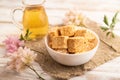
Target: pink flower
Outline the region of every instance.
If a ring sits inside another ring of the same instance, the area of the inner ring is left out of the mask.
[[[2,41],[5,43],[6,49],[8,53],[12,53],[18,50],[19,47],[24,46],[24,41],[20,41],[18,36],[14,35],[11,35],[10,37],[9,35],[5,41]]]
[[[38,54],[36,54],[28,48],[24,47],[26,48],[19,47],[18,50],[19,51],[13,52],[15,53],[11,56],[11,60],[7,65],[7,69],[11,69],[16,71],[19,72],[23,70],[28,66],[29,66],[33,63],[37,55]],[[26,65],[27,65],[27,66],[26,66]]]

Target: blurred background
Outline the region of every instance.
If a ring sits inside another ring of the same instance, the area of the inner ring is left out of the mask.
[[[64,16],[65,12],[69,9],[76,9],[80,11],[88,11],[89,13],[96,12],[114,12],[118,10],[120,10],[120,0],[86,0],[88,1],[84,0],[46,0],[45,4],[44,5],[46,8],[47,13],[49,17],[58,17],[60,18]],[[6,22],[11,23],[11,17],[10,12],[11,14],[11,9],[23,6],[22,4],[22,0],[0,0],[0,22]],[[34,1],[36,0],[26,0],[26,3],[29,3],[30,1]],[[18,17],[22,16],[20,14],[22,13],[16,13]],[[38,0],[36,1],[41,1],[42,0]]]
[[[120,0],[46,0],[46,1],[44,5],[46,9],[47,14],[49,19],[49,23],[53,25],[62,24],[62,22],[66,12],[70,9],[77,10],[82,13],[89,17],[93,20],[99,23],[102,23],[102,21],[104,14],[109,15],[107,16],[112,16],[116,11],[120,11]],[[11,13],[12,9],[19,7],[23,7],[24,5],[22,4],[22,0],[0,0],[0,36],[3,36],[2,38],[0,37],[0,39],[4,39],[4,34],[5,35],[9,34],[10,33],[18,33],[18,29],[19,30],[16,26],[12,24]],[[15,18],[19,21],[22,20],[22,12],[16,12],[15,14]],[[40,2],[42,0],[26,0],[26,3],[28,3],[32,1],[37,1],[36,3]],[[10,29],[8,28],[9,26],[10,28]],[[9,33],[8,32],[9,30]]]

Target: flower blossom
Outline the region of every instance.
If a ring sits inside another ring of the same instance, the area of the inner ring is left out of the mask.
[[[63,18],[63,23],[66,25],[72,25],[83,26],[84,25],[83,22],[85,18],[85,16],[81,13],[76,12],[78,11],[74,11],[70,10],[70,11],[66,13],[64,20]]]
[[[8,36],[6,40],[2,41],[4,42],[6,47],[7,53],[13,53],[18,50],[18,48],[24,45],[24,41],[19,40],[19,37],[15,35],[10,35],[12,36]]]
[[[11,55],[11,60],[12,61],[8,62],[7,67],[7,69],[11,69],[16,71],[19,72],[25,69],[26,67],[31,65],[34,61],[37,55],[38,54],[33,53],[35,52],[30,50],[31,49],[24,47],[26,48],[20,47],[19,47],[17,51],[16,50],[12,56]]]

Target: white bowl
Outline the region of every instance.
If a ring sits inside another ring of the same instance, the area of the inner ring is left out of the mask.
[[[99,38],[97,34],[91,30],[87,29],[89,31],[93,33],[96,37],[97,41],[97,45],[91,50],[85,52],[74,54],[67,54],[59,52],[54,50],[48,46],[48,41],[46,36],[45,40],[45,44],[50,56],[57,62],[64,65],[71,66],[75,66],[83,64],[87,62],[93,57],[96,52],[98,48],[100,40],[99,42]]]

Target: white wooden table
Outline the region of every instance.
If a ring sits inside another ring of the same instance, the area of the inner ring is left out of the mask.
[[[120,10],[120,1],[118,0],[88,0],[90,1],[82,0],[45,0],[47,1],[45,5],[46,9],[49,19],[50,24],[61,24],[62,22],[62,18],[63,18],[66,11],[70,8],[76,8],[81,12],[93,20],[97,21],[99,23],[103,24],[102,21],[104,14],[106,14],[110,17],[118,10]],[[12,24],[11,20],[11,16],[10,13],[13,8],[21,6],[21,0],[0,0],[0,45],[1,43],[0,50],[0,80],[37,80],[36,76],[33,72],[28,69],[24,72],[20,74],[16,74],[16,73],[10,71],[6,71],[4,67],[8,59],[3,57],[3,55],[5,52],[5,50],[3,46],[2,47],[2,42],[6,37],[6,35],[11,34],[19,34],[20,30]],[[72,78],[69,80],[120,80],[120,57],[118,57],[113,60],[106,63],[89,72],[88,71],[85,75]],[[38,73],[43,73],[42,69],[40,67],[37,63],[34,64],[35,68],[40,72]],[[53,80],[50,76],[44,73],[45,74],[40,74],[47,80]],[[17,18],[20,19],[22,18],[19,15],[21,14],[17,13],[18,14]],[[118,28],[120,29],[119,27],[116,28]]]

